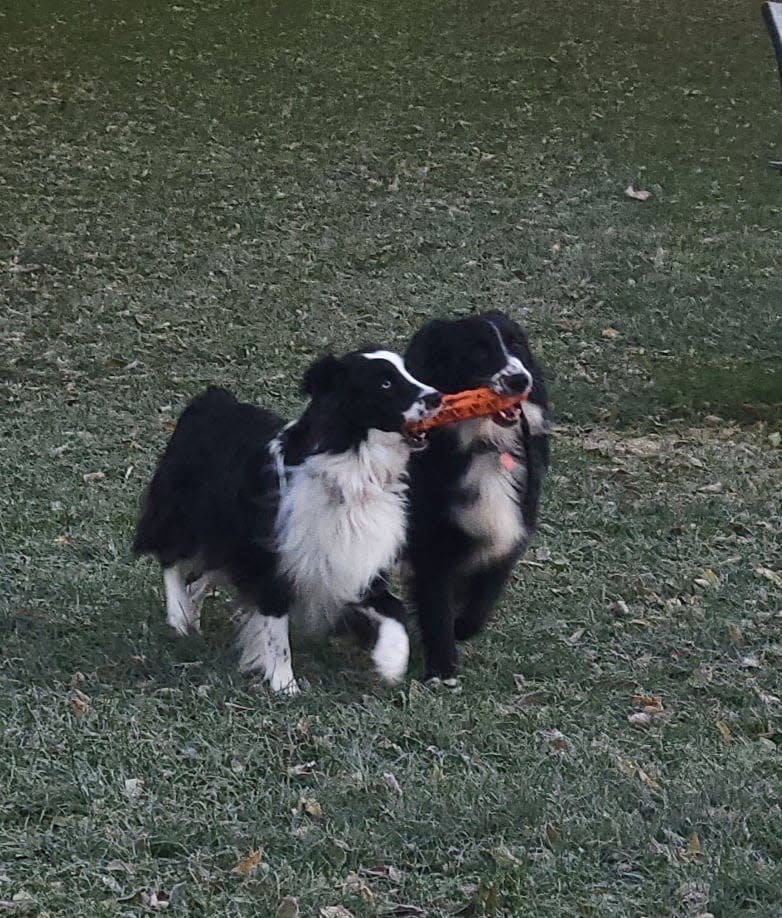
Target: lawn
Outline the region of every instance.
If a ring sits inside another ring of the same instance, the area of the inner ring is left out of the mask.
[[[782,152],[781,103],[773,56],[755,2],[419,2],[54,3],[50,0],[0,10],[3,49],[0,175],[0,711],[0,915],[137,917],[161,910],[192,916],[274,916],[283,897],[296,897],[301,916],[782,916],[782,564],[779,545],[782,406],[781,180],[766,164]],[[426,318],[498,306],[524,322],[549,373],[557,427],[539,534],[489,630],[465,649],[461,693],[423,689],[417,641],[408,682],[393,690],[378,684],[362,656],[336,646],[294,646],[303,695],[279,700],[238,675],[225,608],[217,598],[206,607],[205,639],[176,642],[165,630],[158,570],[128,553],[139,497],[179,409],[207,381],[290,413],[301,405],[296,379],[316,354],[373,340],[399,349]],[[652,193],[646,202],[625,195],[628,185]]]

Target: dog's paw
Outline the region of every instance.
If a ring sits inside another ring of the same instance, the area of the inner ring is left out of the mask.
[[[457,676],[441,677],[436,675],[424,676],[423,685],[427,688],[434,691],[442,689],[446,689],[452,692],[460,692],[462,689],[461,679]]]
[[[390,618],[385,618],[381,621],[377,640],[371,654],[372,660],[379,675],[388,683],[395,684],[401,681],[406,673],[409,657],[409,640],[406,630],[400,622]]]
[[[301,691],[296,680],[292,677],[287,681],[283,682],[276,680],[272,677],[269,681],[269,685],[272,691],[276,694],[284,696],[291,697],[298,695]]]

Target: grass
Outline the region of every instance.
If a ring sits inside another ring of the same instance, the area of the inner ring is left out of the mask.
[[[340,904],[355,915],[779,916],[782,912],[779,758],[781,677],[779,554],[780,388],[779,179],[765,165],[782,147],[773,57],[754,4],[546,2],[255,4],[201,0],[187,4],[38,3],[0,13],[6,51],[0,209],[0,412],[1,654],[0,911],[43,916],[141,915],[155,910],[152,893],[171,896],[171,912],[193,915],[274,915],[283,896],[296,896],[303,916]],[[294,379],[316,353],[374,339],[399,348],[425,318],[490,306],[505,308],[525,322],[550,371],[559,429],[540,535],[489,631],[465,649],[463,693],[430,693],[411,680],[395,691],[376,684],[363,660],[335,647],[300,646],[293,652],[309,690],[292,702],[271,698],[239,677],[220,603],[208,606],[204,641],[176,643],[164,631],[157,571],[127,553],[139,495],[179,408],[207,380],[292,413],[299,403]],[[653,191],[645,204],[623,195],[628,184]],[[645,697],[652,710],[647,727],[631,725]],[[256,850],[259,864],[246,875],[232,869]]]

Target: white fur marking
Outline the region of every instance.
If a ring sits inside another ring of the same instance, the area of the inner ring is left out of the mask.
[[[392,618],[380,615],[373,607],[362,607],[367,616],[378,623],[379,629],[377,640],[371,654],[376,670],[383,679],[391,684],[396,684],[403,678],[406,672],[409,658],[409,639],[406,631],[402,623]]]
[[[363,353],[362,356],[368,359],[381,359],[391,363],[398,372],[404,378],[410,383],[417,386],[422,390],[420,395],[433,394],[436,390],[430,387],[413,377],[407,369],[401,356],[393,352],[382,350]]]
[[[549,427],[543,409],[538,405],[527,400],[522,403],[521,407],[528,424],[530,434],[534,436],[542,435],[548,432]]]
[[[166,613],[167,621],[177,634],[184,636],[193,627],[196,616],[192,597],[188,590],[182,565],[176,562],[175,564],[163,569],[163,577],[166,596]]]
[[[281,497],[285,495],[288,489],[288,482],[283,450],[282,439],[284,433],[297,422],[292,420],[284,426],[278,435],[271,440],[268,445],[268,450],[274,462],[278,478],[279,490]]]
[[[514,551],[527,535],[519,505],[519,497],[516,489],[518,477],[526,474],[525,467],[518,462],[510,472],[504,468],[497,453],[479,453],[473,457],[460,483],[466,494],[468,503],[455,506],[452,512],[455,522],[468,534],[480,541],[472,563],[493,561],[504,557]]]
[[[506,345],[498,328],[493,322],[487,320],[497,336],[504,356],[506,360],[506,365],[491,377],[490,384],[490,388],[501,394],[505,392],[503,381],[505,378],[523,373],[527,376],[528,382],[528,387],[531,387],[533,382],[532,375],[520,359],[511,354],[507,349]]]
[[[344,605],[359,600],[379,571],[396,562],[406,534],[406,470],[410,450],[401,434],[371,430],[367,439],[357,449],[338,454],[318,454],[291,468],[288,492],[282,497],[276,524],[276,536],[280,571],[294,586],[298,606],[309,629],[320,630],[329,625]]]
[[[241,627],[239,634],[239,642],[241,650],[240,665],[241,672],[262,671],[272,691],[291,695],[298,694],[299,690],[293,674],[288,634],[288,616],[275,617],[262,615],[254,610]]]
[[[511,451],[518,445],[519,430],[517,424],[506,426],[497,424],[490,418],[479,418],[458,423],[455,427],[460,446],[465,449],[469,449],[476,441],[482,441],[491,444],[497,448],[498,452]]]

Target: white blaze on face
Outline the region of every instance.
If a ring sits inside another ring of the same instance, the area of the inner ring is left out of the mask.
[[[362,356],[367,359],[381,359],[386,361],[392,365],[407,382],[418,387],[421,391],[421,396],[431,394],[433,394],[436,390],[413,377],[407,369],[401,356],[393,352],[381,350],[363,353]]]
[[[401,356],[393,352],[382,350],[362,353],[363,357],[370,360],[374,359],[385,360],[399,373],[405,381],[417,387],[419,391],[416,399],[403,414],[405,421],[410,422],[420,421],[435,414],[437,409],[427,408],[423,401],[425,396],[434,394],[437,390],[423,383],[412,376],[407,369]]]
[[[513,355],[508,351],[499,329],[493,322],[489,322],[499,341],[506,362],[505,366],[492,376],[490,382],[490,388],[496,391],[502,391],[502,381],[506,378],[518,375],[522,373],[526,375],[528,382],[528,388],[531,388],[533,381],[531,372],[526,367],[521,360]]]

